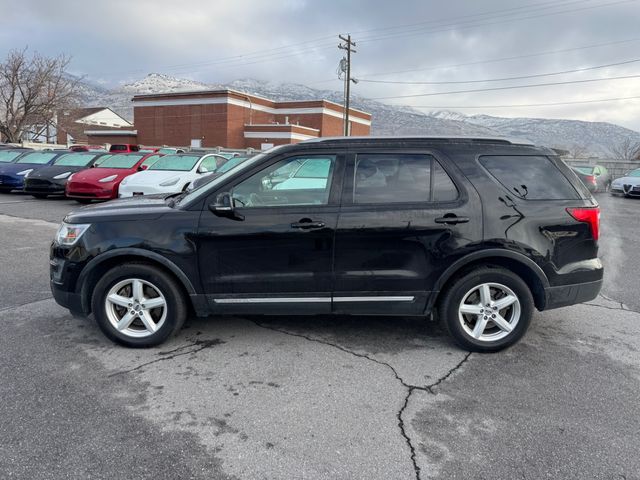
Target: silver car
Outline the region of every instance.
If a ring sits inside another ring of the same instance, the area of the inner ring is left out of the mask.
[[[630,171],[626,176],[613,180],[610,191],[612,195],[636,196],[640,197],[640,168]]]

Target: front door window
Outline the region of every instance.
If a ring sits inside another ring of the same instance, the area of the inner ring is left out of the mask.
[[[236,207],[264,207],[310,205],[328,205],[329,196],[336,159],[334,155],[318,156],[302,156],[287,158],[255,174],[234,187],[232,191],[232,196]]]

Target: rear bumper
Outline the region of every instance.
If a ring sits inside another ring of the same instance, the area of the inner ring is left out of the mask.
[[[598,295],[602,287],[603,279],[600,280],[577,284],[549,287],[545,289],[545,310],[563,307],[586,302],[595,299]]]

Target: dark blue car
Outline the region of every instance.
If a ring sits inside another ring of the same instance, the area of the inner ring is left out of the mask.
[[[50,165],[60,156],[70,152],[66,151],[35,151],[21,156],[16,161],[9,163],[0,163],[0,190],[5,192],[17,189],[22,189],[24,184],[24,178],[32,172]]]

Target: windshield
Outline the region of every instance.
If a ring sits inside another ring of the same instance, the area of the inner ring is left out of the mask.
[[[60,157],[54,161],[54,165],[61,166],[75,166],[79,167],[88,166],[97,155],[94,153],[74,153],[72,154],[67,154]]]
[[[632,171],[626,176],[633,177],[640,177],[640,169],[636,169]]]
[[[21,151],[0,150],[0,163],[5,163],[12,162],[15,158],[25,152]]]
[[[153,165],[151,165],[148,170],[182,171],[188,171],[192,170],[201,156],[197,155],[167,155],[157,160]]]
[[[35,152],[26,155],[17,161],[16,163],[41,164],[46,164],[58,154],[54,152]]]
[[[134,168],[135,164],[145,155],[114,155],[101,162],[96,168],[105,168],[126,169]]]
[[[181,202],[188,202],[196,200],[202,196],[206,195],[210,190],[226,180],[231,176],[237,174],[242,171],[248,169],[262,161],[267,155],[271,156],[288,145],[281,145],[272,148],[253,157],[243,162],[236,168],[232,168],[213,180],[204,184],[199,187],[189,191],[181,197]]]
[[[575,166],[574,169],[584,174],[588,175],[592,175],[593,173],[594,167],[586,166]]]

